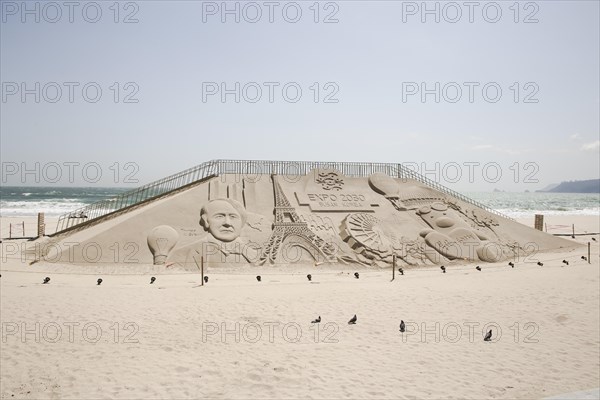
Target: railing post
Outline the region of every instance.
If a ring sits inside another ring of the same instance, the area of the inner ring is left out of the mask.
[[[42,211],[42,213],[38,213],[37,226],[37,237],[43,237],[45,234],[45,215]]]

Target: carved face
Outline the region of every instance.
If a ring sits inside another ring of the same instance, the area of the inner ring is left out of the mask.
[[[206,206],[206,213],[202,215],[206,229],[217,239],[226,242],[234,241],[240,235],[243,224],[242,216],[239,213],[231,204],[226,201],[217,200],[217,201],[212,202]]]

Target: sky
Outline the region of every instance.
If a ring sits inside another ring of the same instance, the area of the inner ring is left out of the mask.
[[[600,63],[599,1],[408,2],[404,1],[217,1],[50,2],[1,0],[0,51],[1,102],[0,107],[0,136],[3,186],[139,186],[213,159],[397,162],[458,191],[532,191],[566,180],[597,179],[600,175]]]

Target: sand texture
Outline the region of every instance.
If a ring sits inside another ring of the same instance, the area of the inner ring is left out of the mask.
[[[360,270],[360,279],[355,279],[351,269],[319,267],[307,269],[240,268],[236,273],[208,270],[209,282],[200,288],[200,274],[156,272],[157,281],[152,285],[143,265],[122,274],[111,274],[98,267],[87,268],[47,263],[27,264],[14,257],[3,258],[1,284],[1,398],[66,399],[129,398],[537,398],[598,387],[600,370],[599,242],[592,242],[591,265],[580,258],[588,252],[585,247],[542,253],[515,261],[514,270],[505,263],[487,264],[478,272],[473,264],[452,265],[444,275],[438,267],[408,269],[391,283],[391,270]],[[598,219],[590,216],[578,222],[588,230],[597,228]],[[481,340],[488,327],[493,330],[492,343]],[[404,335],[397,329],[401,319],[408,325]],[[355,326],[346,323],[355,313],[359,319]],[[577,241],[585,244],[592,236],[580,236]],[[319,325],[310,324],[318,315],[323,318]],[[41,284],[44,276],[52,277],[49,285]],[[313,275],[313,283],[307,282],[306,273]],[[101,287],[95,283],[98,277],[104,278]]]

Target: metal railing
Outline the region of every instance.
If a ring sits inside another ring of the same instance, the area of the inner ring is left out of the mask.
[[[414,171],[404,167],[400,163],[397,166],[397,177],[404,179],[412,179],[428,186],[438,191],[461,200],[461,201],[483,209],[490,213],[513,221],[514,219],[470,198],[444,186]]]
[[[293,176],[302,175],[306,175],[315,168],[334,169],[349,177],[367,177],[376,172],[380,172],[385,173],[391,176],[396,176],[397,164],[381,163],[355,162],[331,162],[309,161],[278,161],[234,160],[216,160],[218,174],[238,174],[251,178],[261,174],[271,175],[272,174]]]
[[[216,165],[213,160],[183,171],[124,193],[114,198],[104,200],[85,206],[59,216],[56,233],[58,233],[73,227],[99,218],[112,213],[134,206],[151,199],[160,197],[168,193],[213,175],[215,175]]]
[[[334,169],[349,177],[368,177],[374,173],[379,172],[402,179],[411,179],[424,184],[438,191],[485,210],[493,214],[509,219],[511,218],[472,199],[442,185],[400,164],[384,163],[353,162],[285,161],[228,160],[216,160],[218,174],[241,174],[251,177],[259,174],[298,175],[305,175],[315,168],[327,168]]]
[[[125,209],[162,196],[168,193],[212,176],[227,174],[236,174],[256,179],[258,175],[276,175],[299,176],[306,175],[315,168],[321,168],[334,169],[349,177],[367,177],[376,172],[384,173],[392,177],[415,180],[445,194],[504,218],[511,218],[459,193],[452,190],[400,164],[386,163],[351,162],[288,161],[238,160],[212,160],[122,194],[114,198],[100,201],[80,208],[60,216],[58,221],[56,233]]]

